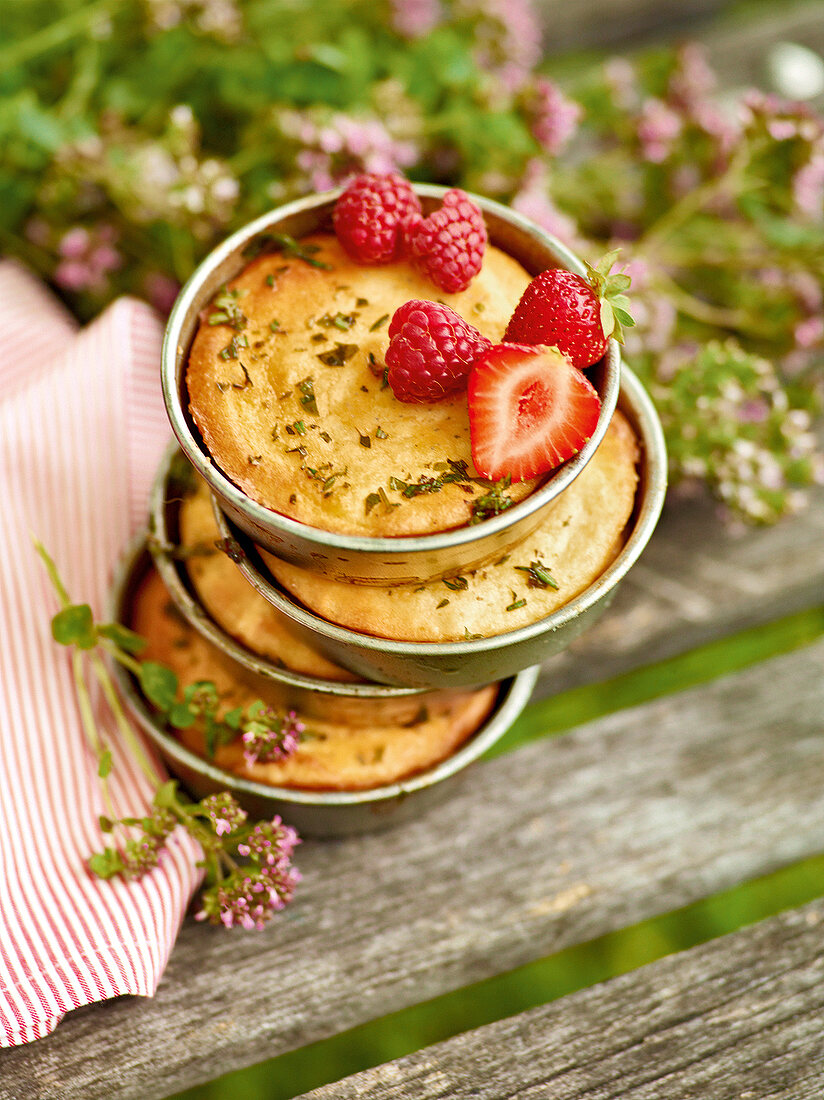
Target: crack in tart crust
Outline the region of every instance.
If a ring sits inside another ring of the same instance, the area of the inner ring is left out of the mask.
[[[467,407],[465,393],[427,406],[400,403],[382,381],[390,318],[399,305],[413,298],[445,301],[493,341],[500,341],[512,310],[531,277],[517,261],[489,245],[481,272],[463,293],[446,295],[404,261],[369,268],[352,262],[331,234],[317,234],[301,240],[303,248],[317,246],[314,260],[330,265],[330,271],[280,253],[259,256],[228,287],[229,323],[209,323],[222,312],[215,302],[205,309],[190,352],[186,378],[191,413],[212,459],[245,494],[262,505],[314,528],[353,535],[380,536],[418,536],[466,525],[472,518],[472,500],[488,491],[491,482],[464,480],[410,497],[390,485],[391,477],[411,485],[447,473],[449,460],[465,463],[473,477]],[[529,480],[507,490],[514,502],[525,498],[539,483]]]

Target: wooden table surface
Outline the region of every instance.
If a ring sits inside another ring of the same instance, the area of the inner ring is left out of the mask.
[[[151,1100],[488,978],[698,900],[824,851],[824,639],[605,716],[555,737],[543,737],[547,696],[574,686],[601,684],[616,676],[824,603],[824,492],[817,492],[808,511],[777,527],[732,535],[706,502],[669,502],[652,542],[599,625],[544,668],[535,696],[503,753],[473,766],[452,799],[411,824],[381,834],[304,844],[298,856],[304,880],[295,903],[262,933],[232,934],[187,919],[155,999],[125,998],[76,1010],[47,1039],[0,1054],[0,1100]],[[815,902],[732,934],[307,1094],[318,1100],[397,1097],[570,1098],[810,1100],[823,1097],[824,902]],[[818,34],[806,7],[796,25]],[[752,51],[766,40],[752,29]]]

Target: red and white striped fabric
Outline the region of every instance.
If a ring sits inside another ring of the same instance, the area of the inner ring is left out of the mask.
[[[80,332],[60,304],[21,267],[0,262],[0,488],[0,874],[0,1047],[20,1044],[47,1034],[71,1008],[126,993],[152,996],[157,987],[198,877],[195,845],[178,829],[160,866],[138,882],[100,881],[87,872],[85,858],[104,845],[97,820],[103,809],[94,759],[87,750],[76,701],[68,651],[52,642],[49,620],[57,609],[56,598],[31,542],[37,536],[56,560],[72,598],[103,612],[107,587],[120,551],[145,519],[149,484],[170,433],[160,394],[159,359],[162,324],[149,307],[135,300],[120,300]],[[115,726],[95,696],[97,717],[116,758],[110,789],[117,816],[143,814],[151,798],[149,785],[120,746]]]

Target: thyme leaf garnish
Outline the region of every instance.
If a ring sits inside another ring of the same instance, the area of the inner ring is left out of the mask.
[[[478,523],[492,516],[498,515],[513,505],[514,501],[504,492],[511,485],[511,478],[508,476],[493,485],[488,492],[477,498],[473,503],[470,525]]]
[[[342,366],[359,350],[359,346],[355,344],[351,344],[337,343],[332,350],[317,354],[318,360],[327,366],[337,367]]]
[[[297,386],[301,394],[300,403],[311,414],[318,415],[318,408],[313,386],[313,378],[310,376],[298,383]]]
[[[538,560],[531,562],[529,566],[514,566],[516,570],[523,572],[527,575],[527,582],[529,587],[536,588],[545,588],[549,587],[557,590],[559,587],[557,581],[553,578],[545,564]]]

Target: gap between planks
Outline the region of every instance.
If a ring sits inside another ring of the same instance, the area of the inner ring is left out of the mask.
[[[823,902],[818,901],[541,1007],[489,1025],[306,1094],[296,1100],[389,1100],[393,1097],[413,1097],[417,1100],[539,1100],[658,1100],[662,1097],[722,1100],[819,1100],[824,1092],[824,1052],[820,1024],[824,1003]]]

